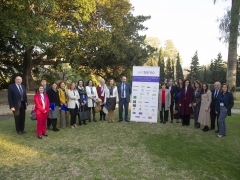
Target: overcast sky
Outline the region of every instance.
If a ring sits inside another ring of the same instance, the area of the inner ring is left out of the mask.
[[[143,33],[150,37],[158,37],[163,44],[166,39],[171,39],[176,47],[178,49],[183,60],[183,67],[189,66],[191,58],[194,54],[196,50],[198,50],[200,65],[209,64],[212,59],[216,58],[218,53],[221,52],[224,60],[227,60],[227,54],[228,50],[227,45],[219,41],[220,33],[218,27],[217,17],[218,18],[222,17],[224,13],[226,8],[231,6],[231,0],[220,0],[214,5],[212,0],[130,0],[135,9],[133,13],[135,15],[151,15],[151,19],[145,22],[144,25],[149,29]]]

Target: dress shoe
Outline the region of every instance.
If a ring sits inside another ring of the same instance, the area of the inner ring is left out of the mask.
[[[23,130],[22,133],[23,134],[27,134],[27,132]]]
[[[170,123],[173,123],[173,120],[171,120]]]
[[[24,134],[20,131],[16,133],[20,134],[18,135],[22,135]]]
[[[91,122],[91,120],[88,121]]]
[[[219,133],[219,130],[216,130],[215,133]]]
[[[42,139],[42,136],[38,136],[38,139]]]
[[[106,121],[106,118],[104,116],[103,120]]]
[[[209,130],[214,130],[216,128],[209,128]]]
[[[70,127],[73,129],[76,127],[72,126]]]
[[[207,132],[208,130],[209,129],[204,129],[203,132]]]
[[[160,123],[163,123],[163,121],[160,121]]]
[[[167,121],[163,121],[163,124],[167,123],[165,122]]]
[[[110,121],[113,123],[114,121],[115,120]]]
[[[52,130],[56,132],[60,130],[56,128]]]
[[[176,123],[179,123],[179,120],[176,120]]]
[[[75,125],[74,123],[74,127],[77,127],[76,123]]]
[[[87,125],[85,121],[83,124],[86,125]]]
[[[48,134],[41,134],[44,136],[48,136]]]
[[[120,120],[117,122],[122,122],[124,120]]]
[[[97,120],[95,119],[92,121],[97,122]]]
[[[102,117],[101,116],[99,120],[102,121]]]
[[[223,136],[219,134],[218,136],[217,134],[217,137],[221,137]]]
[[[129,120],[124,120],[127,122],[129,122]]]

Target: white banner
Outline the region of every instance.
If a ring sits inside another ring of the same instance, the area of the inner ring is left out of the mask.
[[[158,100],[159,86],[160,72],[160,68],[158,67],[136,66],[133,67],[132,86],[132,97],[131,120],[129,121],[140,122],[144,122],[157,123],[158,111]]]

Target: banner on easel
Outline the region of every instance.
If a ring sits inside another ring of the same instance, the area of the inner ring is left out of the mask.
[[[131,121],[140,122],[144,122],[157,123],[158,109],[158,99],[159,87],[160,73],[160,69],[161,68],[157,67],[133,66],[132,86],[132,99],[131,104],[132,102],[131,115]]]

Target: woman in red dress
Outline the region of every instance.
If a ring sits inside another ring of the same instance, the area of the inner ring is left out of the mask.
[[[37,125],[37,135],[39,139],[42,139],[42,135],[44,136],[48,136],[46,132],[46,124],[48,116],[50,105],[50,103],[47,94],[44,94],[44,88],[43,86],[39,86],[38,90],[39,93],[34,95],[34,102],[35,106],[34,111],[36,113]]]

